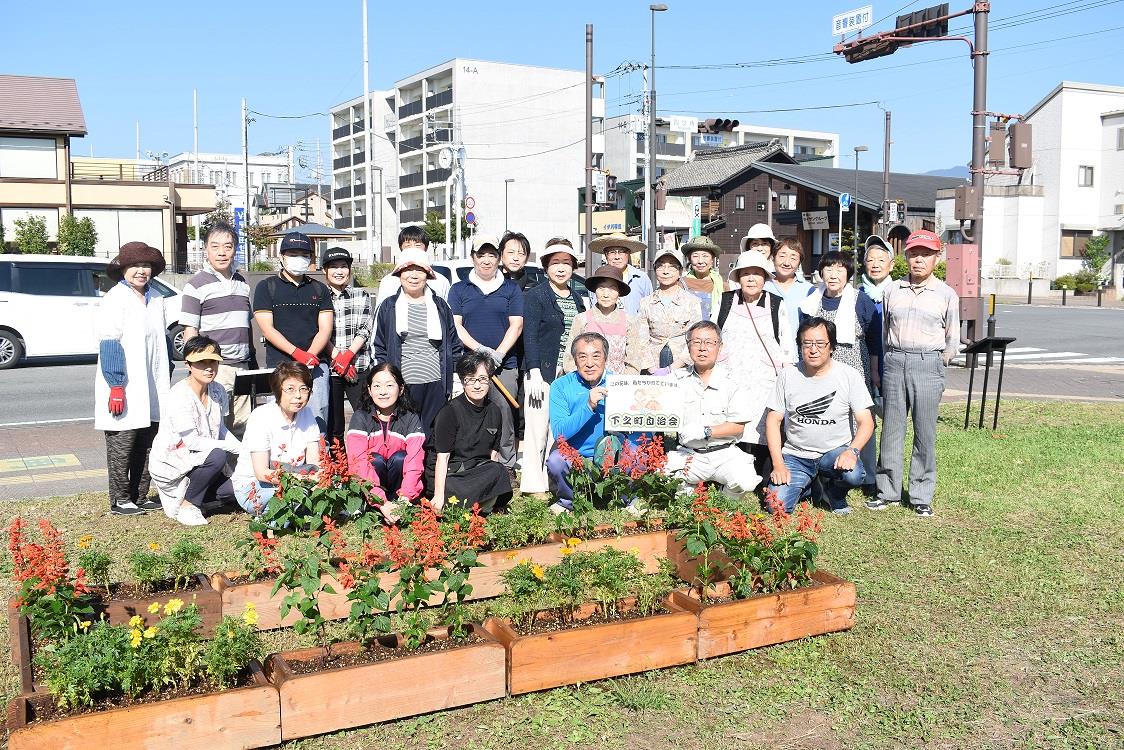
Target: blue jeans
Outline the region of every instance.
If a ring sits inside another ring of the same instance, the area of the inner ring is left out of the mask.
[[[239,505],[250,514],[256,516],[261,515],[277,490],[277,486],[271,483],[259,481],[255,479],[247,480],[243,478],[234,478],[233,483],[234,498]]]
[[[842,446],[820,456],[818,459],[804,458],[789,454],[783,455],[785,465],[791,474],[789,484],[777,485],[770,483],[769,489],[776,492],[787,512],[792,512],[799,500],[802,493],[812,482],[817,475],[821,478],[825,495],[823,499],[827,501],[831,509],[846,508],[846,496],[849,488],[861,486],[865,477],[865,471],[861,460],[857,460],[854,468],[848,471],[844,471],[834,468],[836,457],[851,449],[847,446]]]

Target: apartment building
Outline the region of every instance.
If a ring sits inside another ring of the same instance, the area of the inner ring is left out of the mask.
[[[422,223],[430,210],[446,216],[446,186],[458,162],[463,166],[464,196],[471,199],[476,231],[499,234],[509,227],[527,235],[535,249],[556,235],[578,239],[573,209],[573,189],[585,182],[584,116],[585,110],[584,72],[457,58],[401,79],[392,89],[371,93],[372,129],[372,167],[376,170],[373,214],[381,210],[383,258],[388,259],[399,226]],[[354,230],[365,241],[365,202],[364,185],[365,159],[362,126],[363,98],[359,97],[332,108],[333,194],[337,208],[336,227]],[[604,118],[603,93],[598,85],[593,117]],[[604,153],[603,137],[594,138],[594,153]]]
[[[839,137],[836,133],[761,126],[741,123],[728,118],[658,117],[656,124],[656,178],[690,161],[696,151],[727,147],[737,147],[776,140],[780,143],[781,149],[797,162],[829,167],[838,167]],[[605,150],[604,167],[621,181],[642,177],[647,161],[647,149],[642,118],[637,115],[624,115],[604,119]]]
[[[167,167],[172,179],[178,183],[214,185],[218,197],[229,201],[232,208],[245,207],[245,170],[242,154],[199,152],[197,161],[194,152],[183,152],[168,158]],[[249,155],[249,177],[251,204],[255,203],[254,197],[262,192],[263,186],[269,183],[290,183],[291,164],[287,155]]]
[[[9,242],[15,237],[15,220],[33,215],[44,218],[51,242],[56,239],[60,217],[68,213],[93,220],[98,232],[97,256],[113,257],[123,243],[139,239],[163,251],[171,270],[187,266],[186,218],[214,210],[216,189],[211,184],[180,184],[173,179],[166,166],[132,159],[92,159],[72,156],[71,140],[88,134],[75,79],[0,75],[0,218]]]

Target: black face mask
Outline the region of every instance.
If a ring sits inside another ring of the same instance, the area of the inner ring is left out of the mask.
[[[522,268],[518,271],[511,271],[505,267],[503,267],[503,272],[505,276],[510,278],[517,279],[521,279],[524,275],[526,271],[526,267]]]

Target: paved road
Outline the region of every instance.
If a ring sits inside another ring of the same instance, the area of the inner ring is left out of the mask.
[[[0,372],[0,500],[106,490],[104,440],[92,427],[94,362],[89,358],[73,360],[53,360]],[[1115,400],[1124,398],[1124,308],[1072,308],[1002,305],[997,310],[997,335],[1016,337],[1004,381],[1004,397],[1065,397],[1079,399]],[[945,400],[962,400],[967,390],[968,370],[953,367],[949,371]],[[975,388],[978,395],[983,369],[978,370]],[[183,365],[178,364],[176,378],[184,376]]]

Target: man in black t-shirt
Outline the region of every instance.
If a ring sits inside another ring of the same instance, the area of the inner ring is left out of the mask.
[[[294,361],[311,368],[314,380],[309,406],[323,428],[327,418],[328,394],[328,366],[320,360],[327,357],[334,330],[334,315],[331,293],[324,284],[308,275],[311,264],[313,245],[308,236],[298,232],[290,232],[282,241],[280,249],[282,268],[278,275],[259,282],[253,296],[254,317],[266,341],[266,365],[272,368],[285,361]]]

